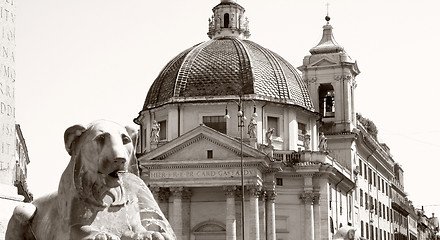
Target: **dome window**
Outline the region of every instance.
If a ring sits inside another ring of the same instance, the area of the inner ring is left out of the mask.
[[[209,127],[222,133],[226,134],[226,118],[225,120],[224,116],[203,116],[203,124]]]
[[[159,137],[159,141],[162,140],[166,140],[167,138],[166,134],[167,130],[167,121],[165,120],[158,122],[160,125]]]
[[[279,127],[279,118],[277,117],[273,117],[269,116],[268,118],[267,116],[267,123],[268,129],[274,129],[272,137],[278,137],[280,136]]]
[[[330,84],[324,84],[319,87],[319,102],[320,100],[319,106],[319,110],[323,117],[334,117],[335,115],[335,99],[333,86]]]
[[[229,15],[230,14],[226,13],[224,15],[224,28],[229,28]]]

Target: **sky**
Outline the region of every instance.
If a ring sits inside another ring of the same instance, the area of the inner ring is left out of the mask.
[[[134,0],[126,1],[104,0],[16,0],[16,119],[21,128],[26,141],[30,159],[28,167],[28,185],[35,198],[57,190],[59,179],[70,158],[65,150],[63,136],[65,130],[75,124],[87,124],[98,119],[112,120],[124,125],[138,126],[132,122],[141,110],[149,88],[163,67],[180,52],[194,45],[208,40],[208,20],[212,13],[212,9],[221,0]],[[394,160],[400,163],[404,170],[405,190],[416,207],[424,206],[428,216],[433,212],[440,215],[440,193],[437,189],[440,161],[440,132],[438,103],[440,84],[438,61],[440,38],[438,16],[440,1],[436,0],[270,0],[237,0],[245,8],[250,24],[250,40],[277,53],[296,67],[301,66],[303,57],[320,41],[327,11],[327,2],[335,39],[358,64],[361,72],[356,78],[357,83],[355,102],[356,111],[373,121],[379,130],[379,139],[390,147]]]

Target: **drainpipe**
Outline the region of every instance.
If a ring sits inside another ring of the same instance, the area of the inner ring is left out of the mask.
[[[264,118],[265,120],[264,112],[264,108],[268,103],[266,102],[261,108],[262,124],[262,132],[261,130],[262,136],[262,141],[261,143],[263,144],[265,140],[264,137],[265,139],[264,126]]]
[[[338,185],[345,179],[343,178],[335,185],[336,197],[335,201],[336,205],[336,221],[337,229],[339,229],[339,219],[338,215],[339,217],[338,201]]]
[[[178,109],[178,137],[180,137],[181,131],[181,121],[180,123],[181,117],[181,113],[180,104],[177,105]]]

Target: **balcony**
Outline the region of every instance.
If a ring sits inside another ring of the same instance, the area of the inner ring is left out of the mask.
[[[273,157],[274,161],[282,161],[285,165],[290,166],[299,165],[302,163],[315,163],[328,164],[333,166],[342,172],[346,174],[351,175],[350,168],[341,162],[338,161],[338,159],[333,158],[325,152],[315,151],[302,151],[298,152],[296,151],[292,151],[274,150]]]
[[[411,208],[410,203],[408,200],[400,198],[394,194],[391,199],[392,207],[394,209],[398,211],[402,214],[406,216],[410,213],[412,209]]]

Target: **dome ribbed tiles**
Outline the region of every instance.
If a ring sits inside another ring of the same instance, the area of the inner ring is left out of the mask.
[[[278,55],[267,49],[251,41],[230,37],[215,39],[196,45],[182,52],[167,64],[153,83],[148,93],[143,110],[149,109],[178,100],[181,102],[188,98],[255,94],[264,98],[277,99],[312,110],[313,106],[306,86],[296,69]]]

